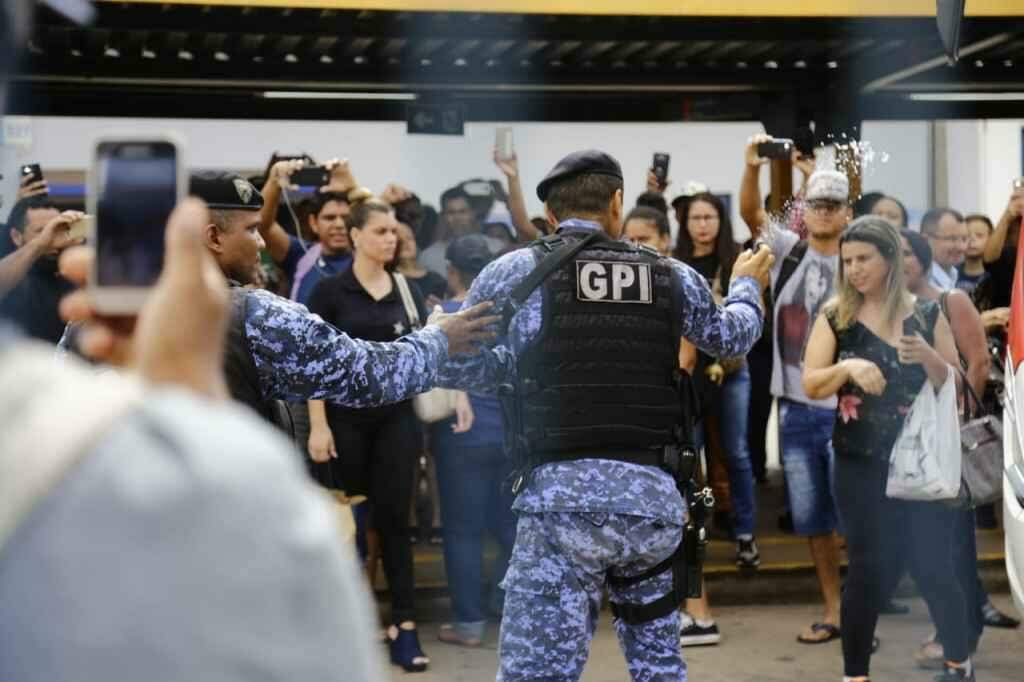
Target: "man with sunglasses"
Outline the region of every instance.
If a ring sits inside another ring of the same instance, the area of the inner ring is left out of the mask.
[[[802,217],[806,238],[780,224],[769,225],[782,217],[770,216],[763,210],[758,183],[760,167],[768,162],[757,154],[757,144],[770,138],[755,136],[749,141],[740,196],[741,213],[755,238],[763,238],[777,257],[771,275],[774,306],[772,333],[774,360],[771,384],[772,395],[778,399],[780,447],[795,534],[807,537],[824,601],[823,617],[803,630],[798,637],[799,642],[817,645],[840,637],[840,554],[836,539],[837,515],[831,484],[834,457],[831,440],[836,407],[835,399],[813,400],[805,394],[801,381],[803,357],[810,329],[821,307],[833,295],[834,275],[838,267],[839,237],[853,216],[849,198],[849,181],[843,173],[823,169],[810,174],[804,186]]]

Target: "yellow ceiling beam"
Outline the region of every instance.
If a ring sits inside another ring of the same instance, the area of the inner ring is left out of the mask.
[[[935,0],[792,0],[788,2],[769,0],[653,0],[637,3],[620,0],[102,0],[108,2],[143,2],[157,4],[192,4],[233,6],[310,8],[314,9],[497,13],[528,14],[577,14],[600,15],[757,17],[926,17],[935,16]],[[1024,16],[1024,0],[967,0],[966,14],[973,17]]]

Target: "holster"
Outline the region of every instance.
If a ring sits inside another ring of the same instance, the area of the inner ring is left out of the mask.
[[[667,571],[672,570],[672,589],[657,600],[644,604],[610,603],[613,615],[631,625],[638,624],[661,618],[673,612],[688,598],[698,598],[702,595],[703,577],[703,565],[708,537],[705,526],[707,512],[715,503],[710,487],[698,491],[691,477],[695,470],[697,457],[696,452],[691,448],[672,453],[666,448],[666,471],[675,476],[678,489],[688,504],[689,513],[680,544],[671,556],[641,574],[625,577],[608,574],[609,584],[619,588],[637,584]],[[673,471],[670,467],[673,460],[681,465]]]

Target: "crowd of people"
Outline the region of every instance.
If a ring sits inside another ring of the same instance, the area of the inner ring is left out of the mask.
[[[852,198],[848,176],[795,152],[793,162],[804,181],[780,215],[761,194],[761,136],[754,136],[741,162],[738,209],[752,236],[751,245],[737,244],[728,205],[708,186],[691,182],[669,203],[668,184],[651,171],[634,206],[621,220],[622,238],[687,266],[698,275],[720,306],[728,301],[737,259],[744,248],[765,243],[775,256],[760,338],[746,354],[714,357],[682,338],[678,365],[693,378],[699,410],[697,442],[705,454],[702,475],[715,492],[714,528],[735,545],[735,563],[743,572],[758,570],[758,486],[768,480],[765,443],[773,397],[778,400],[778,439],[786,493],[781,525],[807,540],[821,590],[822,616],[795,636],[809,646],[842,639],[845,681],[867,680],[878,615],[904,609],[891,595],[907,570],[928,604],[937,632],[915,655],[919,665],[940,671],[940,680],[974,680],[971,660],[985,626],[1015,627],[1020,623],[992,607],[977,575],[975,527],[994,527],[994,508],[956,509],[936,503],[895,501],[884,496],[888,457],[907,409],[926,382],[940,386],[953,366],[991,407],[997,404],[1010,293],[1024,203],[1024,189],[1008,190],[1007,207],[996,220],[946,207],[930,208],[915,226],[900,199],[879,192]],[[516,159],[494,157],[502,180],[468,179],[443,192],[436,208],[396,182],[374,192],[357,181],[358,159],[326,161],[327,184],[311,189],[294,186],[293,175],[312,160],[274,158],[249,192],[234,191],[241,179],[229,174],[193,174],[190,187],[212,210],[202,239],[233,286],[226,364],[228,382],[249,385],[247,404],[291,436],[312,479],[353,509],[359,556],[372,583],[380,564],[391,597],[383,634],[393,663],[411,672],[426,670],[430,661],[417,636],[413,542],[442,543],[454,618],[440,629],[441,642],[480,647],[488,620],[503,613],[503,582],[516,540],[512,462],[505,455],[507,416],[491,392],[451,391],[449,415],[427,424],[418,419],[412,396],[431,386],[432,371],[413,381],[421,356],[370,352],[426,328],[435,307],[451,315],[463,307],[478,277],[494,261],[556,230],[557,214],[529,217]],[[57,210],[43,182],[23,185],[5,227],[10,241],[0,262],[0,313],[27,335],[95,362],[98,348],[109,358],[113,340],[72,321],[64,299],[75,287],[57,258],[81,240],[69,234],[80,213]],[[679,646],[718,644],[721,638],[706,592],[685,604]],[[338,365],[338,331],[355,341],[352,364]],[[499,549],[485,587],[484,549],[488,535]],[[438,353],[437,339],[425,332],[420,344],[408,344],[425,357]],[[445,329],[448,334],[482,335],[482,326]],[[426,495],[440,513],[415,513]],[[844,544],[849,566],[844,586],[840,574]]]

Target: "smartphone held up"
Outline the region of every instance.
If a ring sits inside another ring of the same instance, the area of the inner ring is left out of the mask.
[[[89,240],[95,248],[95,258],[89,280],[90,293],[97,312],[109,315],[130,315],[138,312],[158,278],[163,267],[165,226],[173,209],[187,194],[188,184],[182,144],[174,135],[154,136],[110,136],[99,139],[94,146],[87,193],[87,212],[92,218]]]
[[[663,190],[667,187],[670,156],[668,153],[654,153],[652,161],[652,169],[659,187]]]
[[[773,139],[773,140],[762,142],[757,145],[757,152],[758,156],[764,159],[780,160],[784,159],[787,160],[791,158],[794,147],[794,140],[786,139]]]
[[[513,143],[513,132],[511,127],[501,127],[496,129],[496,140],[495,144],[498,160],[505,161],[511,160],[515,155]]]

